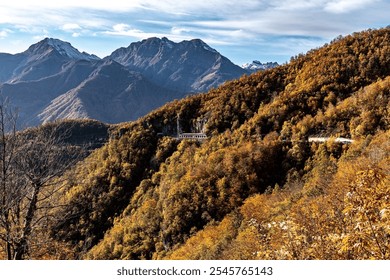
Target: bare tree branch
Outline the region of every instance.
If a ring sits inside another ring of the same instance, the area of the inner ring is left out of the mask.
[[[54,125],[30,129],[22,132],[16,132],[16,126],[17,114],[10,106],[8,101],[0,98],[0,239],[8,259],[22,259],[30,257],[31,240],[35,232],[44,226],[52,217],[51,210],[62,206],[60,203],[56,203],[53,198],[59,195],[64,186],[56,179],[61,176],[80,159],[80,149],[76,149],[65,142],[70,134],[70,127]]]

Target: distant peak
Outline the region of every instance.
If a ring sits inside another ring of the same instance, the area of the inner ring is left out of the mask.
[[[59,39],[51,38],[45,38],[45,39],[30,47],[30,50],[35,50],[39,51],[42,47],[48,46],[55,50],[60,54],[67,57],[74,59],[81,60],[99,60],[100,58],[95,55],[92,55],[85,52],[80,52],[75,48],[68,42],[63,41]]]
[[[255,60],[251,63],[246,63],[242,65],[242,69],[243,68],[251,72],[256,72],[261,70],[265,70],[277,67],[280,65],[276,62],[270,62],[262,63],[258,60]]]
[[[62,52],[63,51],[67,51],[71,50],[74,52],[80,53],[77,49],[72,46],[69,42],[65,42],[58,39],[50,38],[46,38],[44,41],[44,42],[58,51]],[[70,53],[65,53],[68,54]]]
[[[53,45],[64,44],[69,44],[70,46],[70,43],[63,41],[59,39],[46,37],[43,41],[49,44]]]

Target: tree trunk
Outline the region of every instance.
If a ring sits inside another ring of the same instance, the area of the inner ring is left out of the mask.
[[[32,197],[30,202],[28,206],[28,209],[25,218],[25,222],[23,228],[22,234],[19,242],[17,243],[14,254],[14,259],[17,260],[24,260],[29,253],[28,242],[32,229],[32,222],[36,212],[38,197],[41,186],[39,185],[34,185],[34,188]]]
[[[7,259],[10,260],[12,260],[12,251],[11,240],[9,224],[7,222],[6,226],[7,241],[6,248]],[[9,212],[8,211],[6,216],[5,218],[8,222]]]

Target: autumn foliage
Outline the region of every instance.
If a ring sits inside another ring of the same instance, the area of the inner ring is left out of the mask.
[[[135,122],[117,125],[111,128],[111,140],[103,147],[98,149],[66,175],[61,201],[64,206],[55,213],[58,217],[50,226],[50,233],[46,238],[68,253],[51,252],[46,255],[52,258],[121,259],[390,259],[390,92],[390,28],[369,30],[337,39],[322,47],[292,58],[289,63],[226,83],[217,89],[170,103]],[[198,118],[207,119],[205,130],[209,138],[202,142],[176,139],[176,119],[180,113],[182,131],[193,131]],[[308,136],[331,137],[324,143],[308,143]],[[338,136],[355,140],[352,144],[339,143],[335,141]]]

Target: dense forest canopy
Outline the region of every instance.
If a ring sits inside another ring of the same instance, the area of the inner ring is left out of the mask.
[[[338,38],[322,47],[294,57],[286,64],[229,82],[208,92],[172,102],[136,121],[111,127],[111,140],[65,174],[60,181],[62,193],[56,197],[59,207],[53,210],[48,230],[31,237],[31,258],[100,259],[390,259],[390,184],[389,180],[390,162],[390,28],[377,30],[369,30]],[[206,120],[204,129],[209,138],[204,141],[176,139],[178,114],[183,132],[193,132],[199,119]],[[323,143],[307,142],[310,136],[330,137]],[[340,143],[334,140],[338,137],[352,139],[353,143]],[[44,239],[49,246],[33,247]]]

